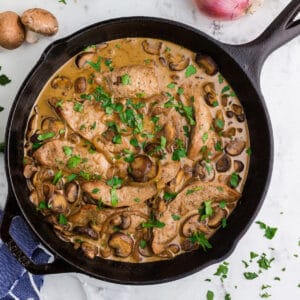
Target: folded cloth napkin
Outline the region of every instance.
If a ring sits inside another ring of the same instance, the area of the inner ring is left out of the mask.
[[[24,269],[12,255],[4,243],[0,239],[0,299],[16,299],[25,300],[40,299],[39,295],[39,291],[43,283],[43,276],[33,275]],[[42,248],[39,242],[23,219],[22,217],[15,217],[11,225],[10,232],[16,242],[24,252],[29,257],[36,263],[47,263],[50,257]],[[0,210],[0,224],[4,213]]]

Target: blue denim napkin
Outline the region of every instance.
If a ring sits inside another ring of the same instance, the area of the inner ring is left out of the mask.
[[[28,299],[33,300],[40,299],[39,295],[39,291],[43,284],[43,276],[37,275],[33,275],[24,269],[12,255],[4,243],[0,239],[0,299],[18,299],[23,300]],[[47,263],[50,257],[41,247],[39,242],[23,219],[20,217],[16,217],[13,221],[10,230],[10,232],[17,244],[21,247],[25,254],[29,256],[35,263]],[[0,210],[0,224],[4,213]]]

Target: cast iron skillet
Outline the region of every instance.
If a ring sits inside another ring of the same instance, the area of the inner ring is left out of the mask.
[[[293,21],[300,9],[300,0],[293,0],[262,35],[252,42],[242,45],[234,46],[221,43],[191,27],[172,21],[148,17],[135,17],[116,19],[94,24],[52,44],[46,49],[38,62],[24,82],[17,95],[12,107],[6,131],[6,152],[5,156],[6,168],[9,185],[9,192],[1,229],[1,238],[13,254],[26,269],[35,274],[44,274],[70,272],[81,272],[106,281],[125,284],[149,284],[160,283],[181,278],[200,270],[229,256],[255,217],[265,197],[271,174],[273,158],[273,144],[271,124],[260,89],[259,79],[263,62],[273,50],[300,34],[300,21]],[[149,37],[168,40],[188,48],[195,52],[202,51],[208,53],[216,60],[221,72],[233,87],[243,105],[247,115],[252,151],[249,173],[242,198],[229,219],[227,228],[218,231],[211,239],[213,248],[206,253],[200,250],[181,255],[172,260],[141,264],[130,264],[101,259],[89,260],[74,250],[71,244],[61,241],[28,200],[29,193],[22,173],[23,143],[27,120],[39,92],[53,73],[70,58],[86,46],[124,37]],[[40,265],[34,264],[23,252],[11,237],[9,231],[12,219],[18,215],[22,215],[40,240],[55,257],[52,263]]]

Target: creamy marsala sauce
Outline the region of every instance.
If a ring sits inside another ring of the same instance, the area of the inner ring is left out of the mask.
[[[210,248],[209,238],[219,227],[226,227],[226,221],[241,195],[246,178],[249,164],[250,144],[246,119],[242,106],[232,89],[220,73],[212,58],[202,53],[194,53],[178,45],[160,40],[140,38],[125,38],[98,45],[89,46],[62,66],[49,80],[39,95],[29,120],[24,145],[25,150],[24,171],[30,193],[30,199],[59,237],[66,242],[73,243],[76,250],[92,259],[97,256],[108,259],[130,262],[146,262],[172,258],[186,251],[191,251],[200,247],[206,250]]]

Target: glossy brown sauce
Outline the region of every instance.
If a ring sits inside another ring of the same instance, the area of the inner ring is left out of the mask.
[[[183,203],[178,210],[182,215],[177,214],[175,202],[181,196],[183,202],[195,201],[189,198],[198,193],[201,198],[213,188],[220,192],[224,186],[241,193],[247,177],[250,146],[247,124],[241,104],[229,85],[219,72],[209,76],[204,68],[196,63],[196,54],[184,48],[169,42],[140,38],[129,38],[111,41],[97,46],[91,46],[68,61],[51,77],[39,95],[29,120],[25,144],[25,163],[24,174],[27,179],[32,201],[62,240],[74,243],[75,250],[79,248],[90,258],[97,256],[109,259],[130,262],[146,262],[171,258],[181,253],[195,249],[200,245],[193,238],[194,233],[202,233],[207,240],[221,226],[225,227],[226,219],[234,208],[239,196],[227,201],[222,195],[202,200],[202,204],[187,211]],[[159,96],[146,97],[141,90],[135,97],[115,99],[111,89],[126,89],[135,84],[125,71],[110,87],[108,74],[127,66],[144,66],[153,69],[159,86]],[[204,145],[192,159],[192,144],[200,141],[196,137],[196,127],[206,126],[198,123],[195,114],[195,89],[200,96],[203,106],[212,121],[207,132],[199,137]],[[176,223],[176,235],[168,239],[155,250],[153,238],[155,234],[160,244],[159,231],[166,227],[168,211]],[[45,145],[52,141],[65,142],[63,161],[58,161],[59,154],[53,156],[53,164],[51,167],[51,152],[47,157],[47,164],[41,158],[47,150]],[[114,104],[121,103],[120,108],[102,107],[92,96],[99,85],[111,97]],[[122,194],[129,205],[122,205],[121,195],[114,199],[112,194],[125,186],[136,188],[139,197],[130,198],[131,189]],[[136,117],[135,122],[142,122],[142,130],[138,132],[138,125],[129,126],[131,121],[119,115],[128,110],[132,110]],[[108,162],[109,168],[95,166],[99,160],[92,161],[89,156],[97,153],[104,154],[100,159]],[[169,175],[170,181],[161,178],[167,164],[174,164],[176,173]],[[91,165],[80,151],[80,165],[70,167],[72,162],[77,164],[75,150],[79,147],[87,152]],[[107,126],[106,131],[89,139],[89,132],[97,131],[101,124]],[[69,120],[64,114],[69,103],[75,104]],[[109,180],[115,177],[123,181],[111,189]],[[101,118],[91,116],[88,105],[93,105]],[[214,146],[209,146],[211,133],[215,136]],[[147,193],[151,194],[144,202],[139,200]],[[208,93],[218,101],[211,102]],[[80,112],[79,121],[75,124],[75,118]],[[224,217],[214,223],[219,214]],[[119,128],[106,124],[117,124]],[[185,155],[174,156],[174,152]],[[110,194],[105,196],[106,188]],[[90,182],[93,189],[86,184]],[[163,106],[158,107],[161,100]],[[150,191],[150,185],[155,192]]]

